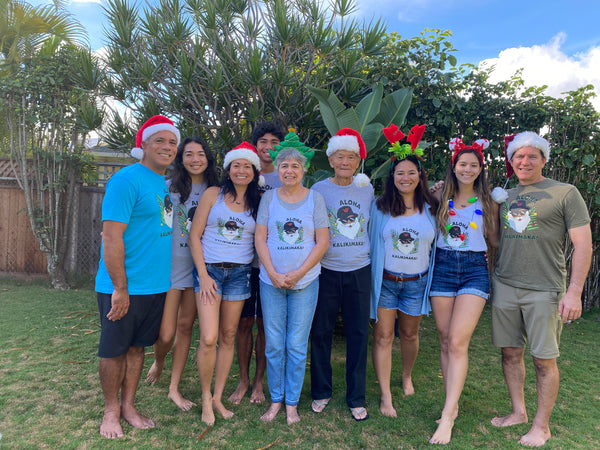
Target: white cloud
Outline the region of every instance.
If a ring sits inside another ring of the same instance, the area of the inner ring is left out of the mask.
[[[580,88],[591,83],[595,87],[594,91],[598,97],[592,100],[596,109],[600,111],[600,47],[591,47],[586,51],[569,56],[560,49],[567,38],[564,33],[559,33],[545,44],[528,47],[510,48],[502,51],[497,58],[486,59],[480,63],[478,67],[496,67],[488,80],[493,83],[509,79],[518,69],[523,69],[522,76],[526,86],[538,86],[547,85],[546,94],[556,97],[560,97],[562,93]]]

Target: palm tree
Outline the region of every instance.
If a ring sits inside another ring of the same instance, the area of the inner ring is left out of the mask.
[[[20,0],[0,0],[0,71],[5,72],[11,72],[15,65],[39,52],[54,52],[62,42],[76,43],[78,39],[86,39],[84,27],[66,11],[61,0],[54,0],[52,5],[34,7],[28,3]]]

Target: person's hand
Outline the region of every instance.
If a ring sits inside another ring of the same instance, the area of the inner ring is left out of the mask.
[[[203,303],[204,304],[210,303],[212,305],[217,300],[218,296],[218,288],[215,282],[208,274],[199,278],[199,292],[198,292]]]
[[[444,183],[444,182],[445,181],[441,180],[432,185],[432,186],[430,189],[431,193],[433,194],[443,189]]]
[[[300,271],[295,270],[285,274],[285,280],[286,288],[288,289],[292,289],[295,287],[302,277],[302,274],[298,272]]]
[[[274,287],[280,289],[288,289],[286,283],[285,274],[281,274],[276,272],[268,274],[268,275]]]
[[[120,319],[128,312],[129,304],[129,295],[127,290],[114,290],[111,296],[111,309],[106,317],[112,321],[116,321]]]
[[[571,293],[567,290],[566,294],[563,296],[559,302],[558,308],[558,312],[561,317],[563,323],[575,320],[581,317],[582,307],[581,296],[576,294]]]

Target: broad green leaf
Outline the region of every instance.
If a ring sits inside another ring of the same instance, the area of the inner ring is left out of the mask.
[[[379,114],[383,92],[383,87],[382,83],[378,83],[373,86],[372,92],[363,98],[356,107],[356,111],[361,127],[358,131],[362,135],[366,126]]]

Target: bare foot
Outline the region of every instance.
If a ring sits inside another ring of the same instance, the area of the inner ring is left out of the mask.
[[[213,409],[217,411],[224,419],[229,419],[233,417],[234,415],[233,411],[228,410],[222,403],[222,402],[213,398],[212,403]]]
[[[234,404],[239,404],[245,395],[249,387],[249,380],[240,380],[240,381],[235,391],[229,396],[228,401]]]
[[[410,376],[406,378],[403,377],[402,384],[405,397],[406,396],[413,395],[415,392],[411,376]]]
[[[458,416],[458,407],[457,407],[453,415],[452,416],[455,421]],[[435,423],[440,424],[440,423],[442,419],[441,417],[435,421]]]
[[[550,439],[551,435],[549,428],[541,428],[533,426],[532,427],[529,432],[520,438],[519,443],[526,446],[538,447],[544,445],[547,440]]]
[[[209,426],[213,426],[215,422],[215,418],[213,410],[212,402],[212,398],[204,399],[203,397],[202,402],[202,421]]]
[[[439,425],[437,429],[432,437],[429,441],[429,443],[434,444],[447,444],[450,442],[454,421],[453,419],[443,417],[439,419]]]
[[[271,422],[275,418],[281,407],[282,403],[278,402],[279,403],[271,403],[270,407],[269,408],[260,418],[262,421],[267,422]]]
[[[498,427],[506,427],[529,422],[526,414],[519,414],[514,412],[504,417],[495,417],[491,419],[491,425]]]
[[[294,406],[290,405],[286,405],[286,412],[287,424],[290,425],[294,423],[296,423],[300,421],[300,417],[297,410],[297,406],[295,404]]]
[[[126,421],[132,426],[136,428],[143,429],[154,428],[155,426],[154,422],[149,418],[142,415],[133,407],[125,407],[121,406],[121,417]]]
[[[387,400],[385,400],[382,398],[380,402],[380,411],[384,416],[393,417],[393,418],[397,417],[397,413],[394,407],[393,406],[391,399]]]
[[[173,391],[169,391],[168,398],[172,400],[182,411],[189,411],[192,407],[197,405],[195,403],[183,397],[179,391],[175,390]]]
[[[148,372],[146,379],[146,381],[150,383],[150,384],[154,384],[159,381],[164,367],[164,362],[163,360],[161,364],[155,359],[154,363],[153,363]]]
[[[100,433],[103,437],[107,438],[112,439],[124,436],[120,422],[120,411],[105,411],[102,422],[100,428]]]
[[[261,382],[255,382],[253,386],[251,395],[250,399],[250,403],[254,403],[259,404],[263,403],[265,400],[265,395],[263,389],[263,383]]]

